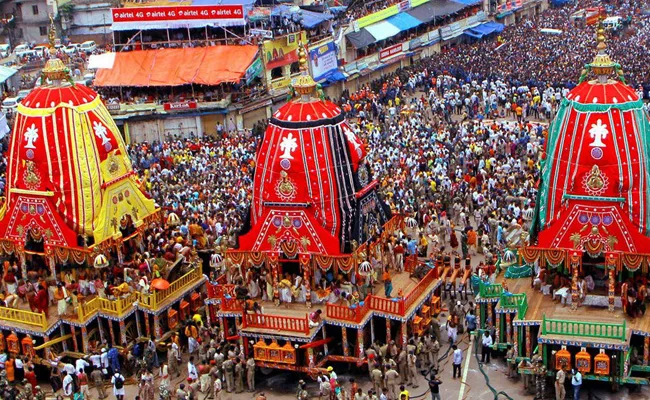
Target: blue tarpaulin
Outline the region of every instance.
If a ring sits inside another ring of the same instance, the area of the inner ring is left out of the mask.
[[[464,34],[473,38],[480,39],[484,36],[484,35],[480,33],[474,32],[471,30],[466,30],[464,33]]]
[[[302,9],[296,6],[280,5],[272,9],[271,14],[273,16],[286,16],[291,18],[295,22],[299,22],[304,28],[310,29],[315,27],[324,22],[333,18],[331,14],[320,13]]]
[[[468,6],[478,4],[482,2],[481,0],[452,0],[452,1]]]
[[[386,19],[387,22],[396,27],[401,31],[405,31],[418,26],[422,24],[422,21],[406,13],[400,13]]]
[[[347,9],[347,6],[334,6],[332,7],[328,7],[329,11],[333,14],[335,15],[343,13],[345,13]]]
[[[493,22],[490,21],[479,25],[470,29],[465,31],[464,34],[473,38],[480,39],[485,36],[489,35],[496,32],[502,32],[504,28],[504,25],[499,23]]]
[[[306,10],[302,10],[300,13],[302,26],[309,29],[313,28],[328,20],[332,19],[334,17],[330,14],[325,14]]]
[[[471,29],[476,32],[481,33],[484,35],[488,35],[495,32],[501,32],[505,29],[503,24],[490,21],[491,22],[486,22],[475,27]]]
[[[337,82],[342,81],[347,79],[345,75],[339,70],[335,70],[329,75],[321,85],[325,87],[329,86]]]

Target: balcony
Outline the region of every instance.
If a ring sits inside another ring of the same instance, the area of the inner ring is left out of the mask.
[[[160,291],[156,291],[150,294],[145,294],[137,293],[139,302],[138,306],[144,308],[151,310],[156,310],[167,303],[167,302],[174,301],[184,295],[192,287],[202,282],[204,278],[201,268],[194,266],[190,271],[172,283],[168,289]]]
[[[168,289],[161,291],[156,291],[150,294],[143,294],[139,292],[132,292],[115,299],[95,297],[87,301],[80,302],[75,313],[61,318],[57,316],[56,306],[51,306],[47,319],[44,313],[37,313],[24,309],[16,308],[0,307],[0,321],[5,328],[10,329],[14,326],[37,332],[45,332],[60,321],[70,320],[82,324],[90,320],[97,314],[120,318],[125,316],[136,307],[149,310],[156,310],[170,302],[176,301],[186,294],[189,290],[202,282],[204,278],[200,268],[194,268],[180,278],[172,283]]]

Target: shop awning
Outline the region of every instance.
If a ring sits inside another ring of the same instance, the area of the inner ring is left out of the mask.
[[[3,83],[8,79],[17,73],[17,70],[13,68],[2,66],[0,66],[0,83]]]
[[[395,15],[388,18],[385,20],[399,29],[401,31],[405,31],[418,26],[422,24],[423,22],[407,13],[402,13]]]
[[[431,0],[406,12],[402,12],[367,26],[356,32],[348,33],[346,36],[352,45],[358,49],[364,48],[371,44],[381,41],[396,35],[400,32],[408,30],[433,20],[437,17],[441,18],[455,13],[468,6],[460,3],[448,0]]]
[[[405,13],[425,23],[433,20],[436,18],[441,18],[455,13],[466,7],[465,5],[449,0],[433,0],[410,10]]]
[[[116,53],[112,68],[98,69],[93,83],[97,86],[176,86],[192,84],[214,85],[231,82],[239,82],[257,55],[258,50],[257,46],[242,46],[231,45],[227,46],[215,46],[191,48],[148,50]]]
[[[347,38],[353,46],[357,49],[362,49],[376,42],[376,40],[374,36],[364,28],[356,32],[352,32],[346,35]]]
[[[375,38],[375,42],[377,42],[388,38],[397,35],[401,30],[386,20],[372,24],[363,29],[365,29]]]

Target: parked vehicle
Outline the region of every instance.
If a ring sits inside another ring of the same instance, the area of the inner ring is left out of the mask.
[[[603,27],[607,30],[615,31],[621,28],[622,26],[623,18],[619,16],[612,16],[607,18],[602,21]]]
[[[95,51],[97,46],[96,47],[96,43],[93,41],[85,41],[87,42],[83,42],[80,46],[80,51],[83,51],[89,54]]]
[[[28,44],[22,44],[17,46],[14,49],[14,54],[18,57],[33,56],[36,54],[35,51],[30,48]]]
[[[33,50],[37,55],[42,57],[47,55],[48,51],[49,51],[49,47],[44,45],[37,45],[39,46],[35,46]]]
[[[20,100],[16,97],[7,97],[2,103],[1,108],[3,112],[7,113],[11,113],[15,111]]]
[[[69,55],[70,55],[74,54],[78,52],[81,45],[77,43],[70,43],[66,48],[65,46],[64,52]]]
[[[3,59],[4,58],[8,57],[11,51],[10,46],[9,44],[0,44],[0,55]]]

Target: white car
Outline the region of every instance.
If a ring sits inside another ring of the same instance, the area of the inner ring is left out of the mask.
[[[33,51],[38,55],[43,57],[47,55],[49,51],[49,48],[46,46],[40,45],[35,47],[34,47]]]
[[[15,111],[20,100],[16,97],[8,97],[2,102],[1,109],[6,113]]]
[[[64,52],[69,55],[74,54],[79,51],[79,48],[81,45],[77,43],[72,43],[65,47]]]
[[[81,44],[79,48],[80,51],[83,51],[89,54],[95,51],[97,46],[96,47],[96,43],[93,41],[86,41]]]
[[[11,51],[10,46],[9,44],[0,44],[0,55],[3,59],[4,58],[8,57]]]
[[[32,56],[36,54],[34,50],[30,49],[29,45],[23,44],[19,45],[14,48],[14,54],[18,57]]]

